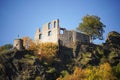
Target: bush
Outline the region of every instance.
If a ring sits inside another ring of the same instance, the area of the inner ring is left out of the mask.
[[[101,65],[97,67],[93,66],[95,67],[91,67],[84,69],[83,69],[76,67],[73,73],[74,74],[63,76],[65,77],[60,77],[56,80],[115,80],[116,78],[113,74],[111,66],[107,63],[103,63],[105,64],[101,64]]]
[[[10,44],[6,44],[2,46],[0,46],[0,53],[3,53],[8,51],[14,47]]]
[[[103,55],[104,54],[104,50],[102,48],[98,47],[97,46],[96,51],[99,53],[97,54]]]
[[[114,73],[118,80],[120,79],[120,61],[118,65],[117,63],[117,66],[113,67]]]
[[[53,43],[42,43],[38,44],[33,46],[35,47],[31,47],[30,50],[32,50],[35,54],[38,58],[39,56],[39,59],[43,59],[41,60],[49,62],[53,61],[51,60],[54,59],[54,58],[58,52],[58,45]]]
[[[37,80],[42,80],[40,76],[38,76],[34,79]]]
[[[49,68],[46,72],[48,73],[52,73],[56,72],[56,69],[53,67],[54,68],[50,67]]]
[[[69,75],[68,71],[67,70],[63,70],[61,73],[62,77],[67,76],[65,75]]]

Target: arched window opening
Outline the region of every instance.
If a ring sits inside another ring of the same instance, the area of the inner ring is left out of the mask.
[[[51,29],[52,28],[52,24],[50,22],[48,25],[48,29]]]
[[[52,34],[50,30],[48,33],[48,36],[51,36]]]
[[[39,37],[39,39],[42,39],[42,34],[40,34]]]

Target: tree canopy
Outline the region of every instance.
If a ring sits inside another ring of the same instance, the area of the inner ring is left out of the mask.
[[[77,28],[77,30],[78,30],[88,35],[89,36],[91,41],[97,38],[101,40],[103,39],[104,27],[106,26],[100,21],[100,17],[93,15],[87,15],[83,17],[82,22],[82,24],[81,22]]]
[[[3,52],[9,50],[13,48],[13,45],[11,44],[6,44],[2,46],[0,46],[0,52]]]
[[[35,44],[31,38],[27,36],[26,36],[22,38],[23,42],[23,47],[24,45],[25,49],[31,49],[32,47],[32,50],[34,46],[35,48]]]

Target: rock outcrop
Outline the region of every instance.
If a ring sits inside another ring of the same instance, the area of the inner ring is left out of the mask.
[[[111,32],[109,32],[107,36],[106,43],[111,43],[120,44],[120,33],[113,31]]]

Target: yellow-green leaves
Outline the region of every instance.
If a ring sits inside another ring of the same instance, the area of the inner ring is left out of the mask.
[[[103,28],[106,26],[101,22],[99,17],[94,15],[87,15],[83,17],[85,18],[82,19],[83,22],[79,24],[78,28],[77,29],[86,34],[90,36],[91,40],[98,38],[99,39],[103,39],[103,35],[102,37],[104,30]]]
[[[67,80],[65,79],[70,80],[115,80],[116,78],[113,74],[112,69],[109,63],[106,63],[102,64],[100,66],[92,67],[88,68],[90,67],[83,69],[76,67],[74,70],[73,74],[64,76],[63,78],[61,77],[57,79],[60,80]]]

